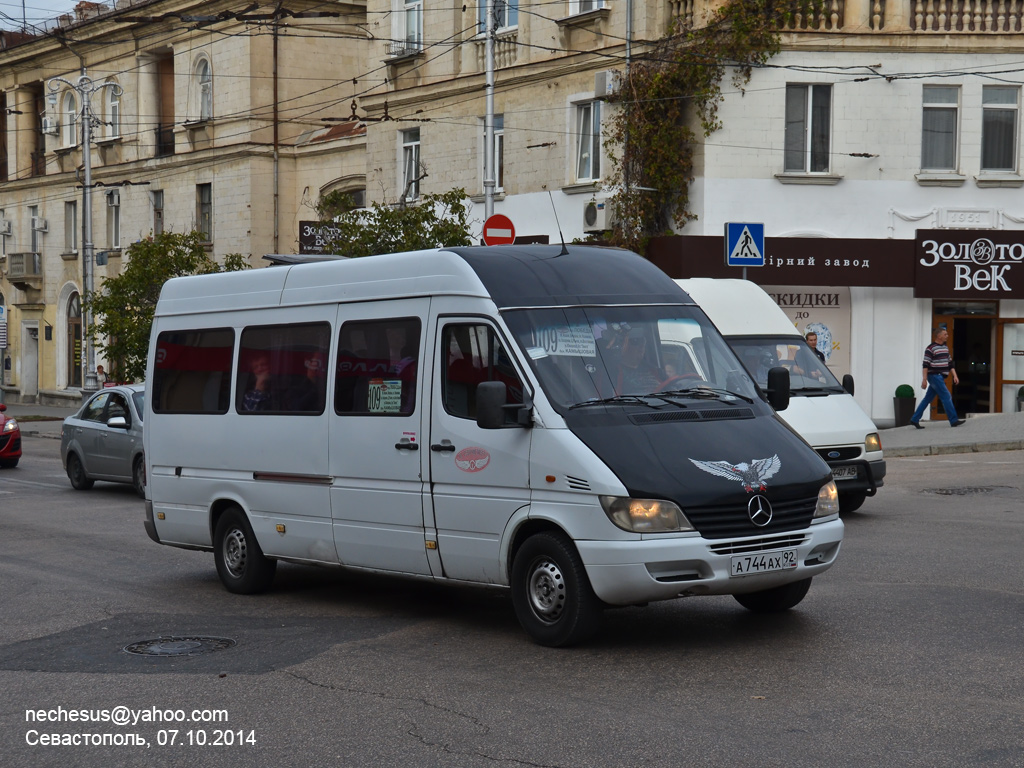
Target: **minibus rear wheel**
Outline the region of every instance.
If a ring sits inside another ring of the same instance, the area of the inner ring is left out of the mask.
[[[219,577],[228,591],[239,594],[252,594],[265,591],[273,581],[277,562],[265,557],[257,541],[246,516],[240,508],[233,507],[226,510],[219,519],[215,528],[214,543],[215,562]]]
[[[765,614],[783,612],[799,604],[806,595],[812,582],[812,577],[763,591],[734,595],[735,599],[744,607],[756,613]]]
[[[512,572],[512,595],[515,612],[522,626],[534,641],[543,646],[558,647],[576,644],[590,638],[599,629],[603,605],[593,592],[583,564],[574,546],[565,534],[553,531],[535,534],[525,541],[514,557]]]

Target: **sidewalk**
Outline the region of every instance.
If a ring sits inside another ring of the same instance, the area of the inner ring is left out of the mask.
[[[965,424],[953,430],[946,420],[922,423],[926,428],[920,431],[911,426],[879,430],[885,458],[996,451],[1024,450],[1024,413],[1006,414],[989,414],[969,416]],[[76,408],[28,404],[9,404],[6,413],[19,420],[23,436],[60,439],[62,419],[76,412]]]

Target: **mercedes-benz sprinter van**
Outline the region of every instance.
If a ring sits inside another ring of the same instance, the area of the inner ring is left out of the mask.
[[[412,577],[510,588],[514,610],[527,633],[541,645],[568,645],[596,631],[603,608],[700,595],[731,595],[752,611],[784,611],[801,601],[814,577],[835,563],[844,533],[830,467],[780,420],[709,319],[673,281],[644,259],[627,251],[579,246],[510,246],[453,248],[172,279],[163,288],[155,314],[148,364],[145,436],[148,478],[145,528],[156,543],[213,552],[218,574],[229,591],[252,594],[270,587],[277,560],[333,565]],[[776,368],[769,394],[778,409],[788,397],[787,373]]]

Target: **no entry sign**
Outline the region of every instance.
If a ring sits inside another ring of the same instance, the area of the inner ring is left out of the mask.
[[[515,240],[515,230],[511,219],[504,215],[498,214],[494,214],[487,219],[484,224],[483,237],[485,244],[489,246],[513,244]]]

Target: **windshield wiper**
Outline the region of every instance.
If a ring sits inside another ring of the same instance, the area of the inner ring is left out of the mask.
[[[845,393],[846,390],[840,387],[831,386],[825,387],[803,387],[791,389],[791,394],[799,394],[807,396],[826,396],[830,394],[838,394]]]
[[[658,395],[650,394],[652,395],[618,395],[605,398],[589,400],[577,403],[569,407],[570,410],[585,406],[615,404],[640,404],[652,408],[658,407],[649,401],[650,397],[658,397]]]
[[[754,403],[753,399],[743,395],[726,389],[710,387],[701,385],[696,387],[666,391],[657,393],[657,395],[666,395],[697,398],[698,399],[714,399],[725,400],[730,397],[739,399],[749,403]]]

